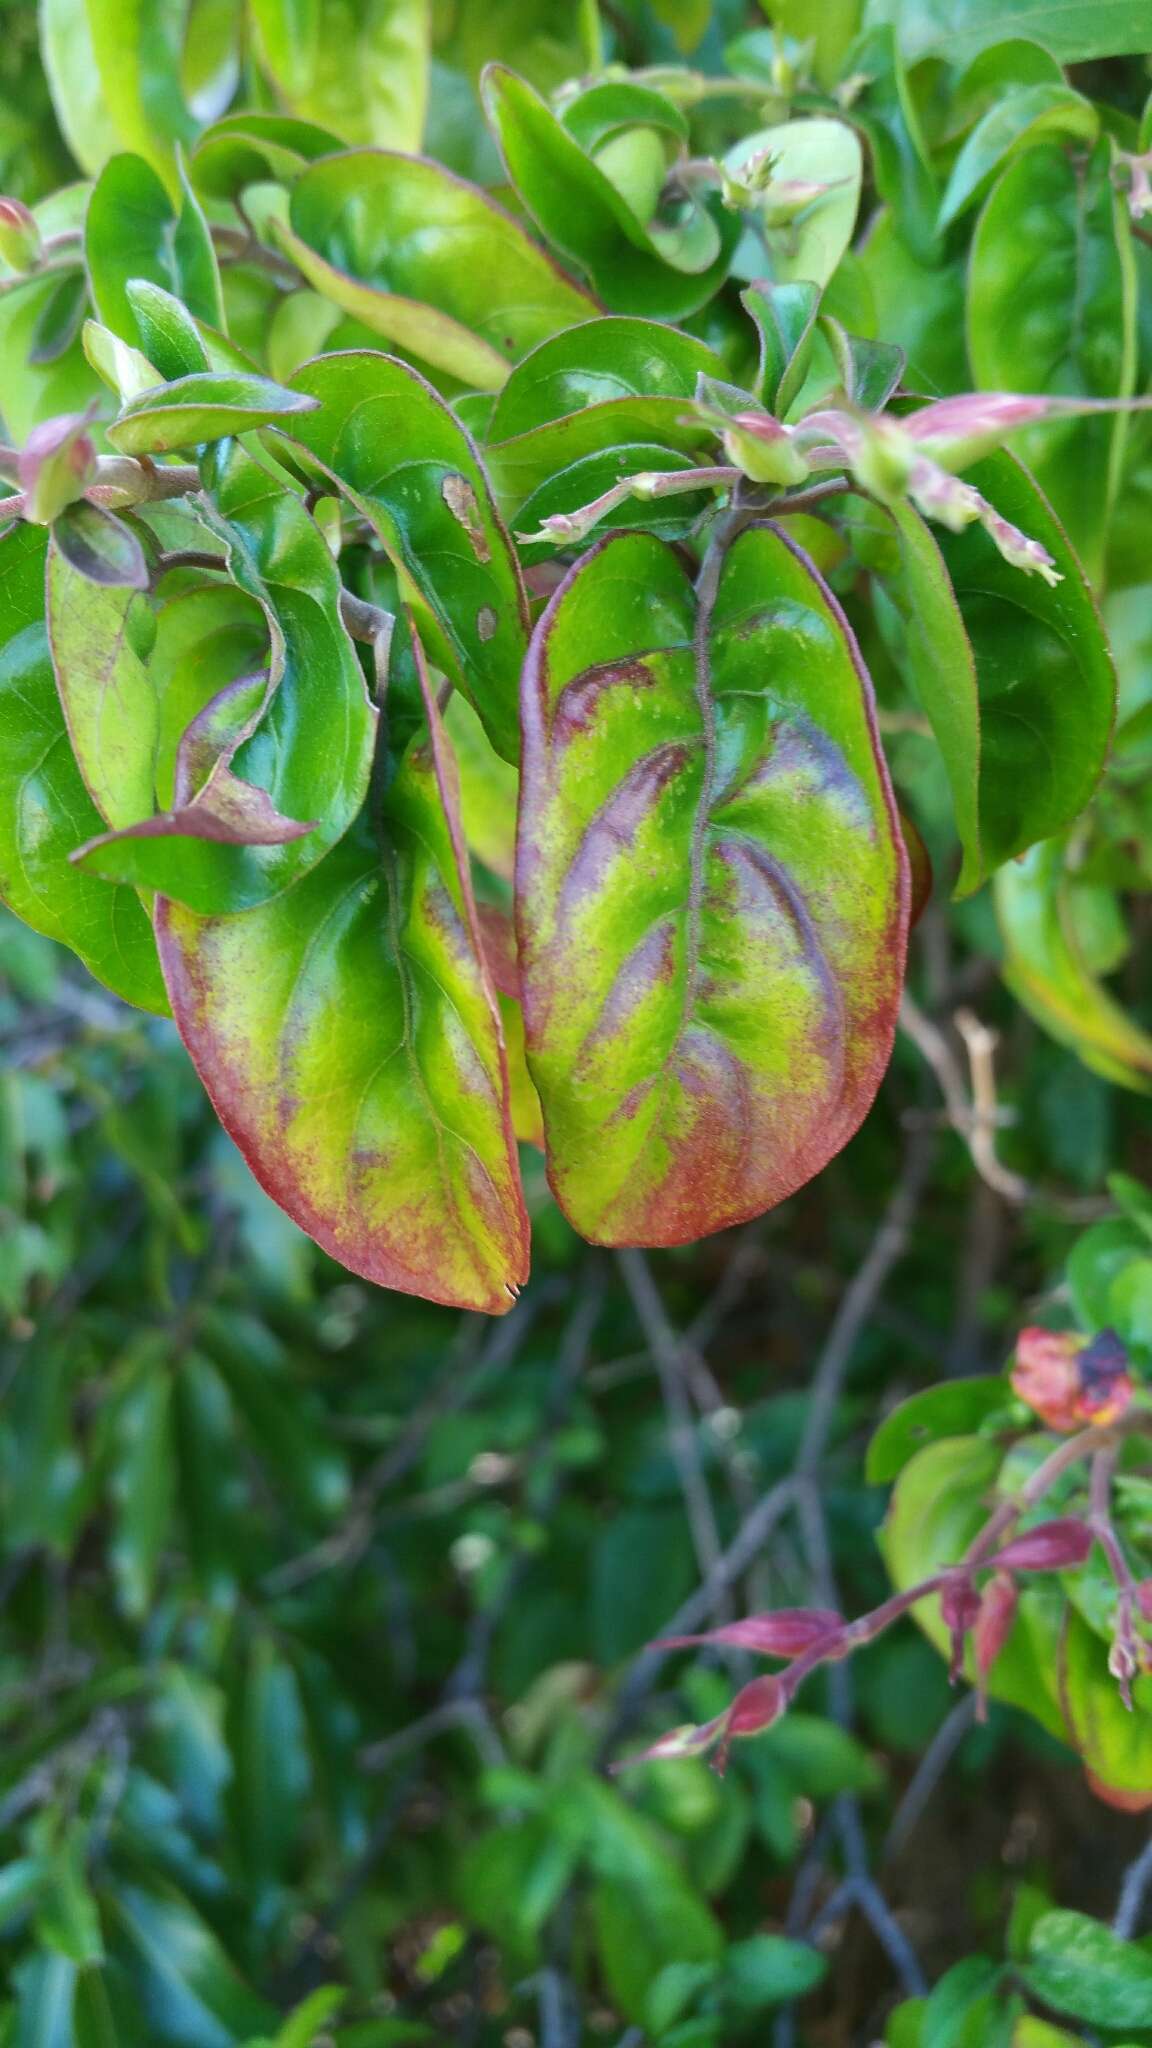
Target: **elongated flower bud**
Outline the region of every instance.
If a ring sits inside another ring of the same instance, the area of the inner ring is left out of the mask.
[[[995,1555],[991,1562],[1002,1568],[1014,1571],[1047,1571],[1073,1568],[1084,1563],[1090,1554],[1094,1539],[1088,1524],[1078,1518],[1066,1517],[1042,1523],[1016,1537]]]
[[[80,498],[97,474],[97,457],[88,430],[91,414],[57,416],[34,427],[19,458],[19,479],[25,498],[24,517],[31,523],[49,525],[65,507]]]
[[[651,1646],[661,1650],[700,1646],[735,1647],[759,1654],[787,1659],[802,1654],[822,1639],[834,1637],[843,1627],[842,1617],[834,1610],[785,1609],[730,1623],[703,1634],[662,1639]]]
[[[5,196],[0,198],[0,257],[16,271],[22,273],[31,270],[38,261],[41,250],[40,232],[34,217],[26,205],[17,199]]]

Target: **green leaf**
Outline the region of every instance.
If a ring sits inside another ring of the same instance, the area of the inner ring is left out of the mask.
[[[37,1938],[80,1967],[99,1963],[103,1957],[103,1944],[98,1910],[86,1874],[86,1834],[81,1824],[71,1823],[47,1860],[44,1890],[36,1920]]]
[[[155,4],[155,0],[87,0],[88,25],[103,98],[121,147],[143,156],[174,187],[176,182],[174,160],[178,145],[193,139],[197,126],[184,101],[179,76],[179,40],[183,10]]]
[[[209,367],[207,350],[196,322],[178,297],[146,278],[128,280],[126,292],[146,358],[159,374],[148,379],[144,391],[152,390],[165,381],[207,371]],[[131,392],[124,395],[123,404],[130,404],[142,393]]]
[[[485,470],[468,435],[434,391],[408,366],[381,354],[361,350],[319,358],[296,373],[292,387],[319,403],[318,410],[292,423],[291,438],[312,457],[372,527],[400,575],[404,596],[416,599],[421,617],[431,623],[430,650],[458,681],[479,714],[492,745],[508,760],[516,760],[519,746],[516,688],[526,640],[527,608],[515,553],[493,502]]]
[[[110,512],[86,500],[77,500],[65,508],[52,524],[52,540],[60,558],[90,584],[140,591],[147,590],[149,582],[148,565],[139,539],[127,524]]]
[[[282,423],[288,417],[315,409],[315,401],[260,376],[206,372],[187,376],[145,392],[126,404],[115,422],[107,429],[109,442],[122,454],[153,455],[218,440],[264,425]]]
[[[934,394],[965,390],[971,382],[964,340],[965,299],[964,268],[958,261],[931,268],[918,261],[901,230],[894,211],[884,208],[874,217],[857,258],[862,278],[873,302],[876,331],[904,348],[908,361],[907,380],[909,387]]]
[[[982,211],[972,244],[968,288],[968,348],[977,386],[990,390],[1053,392],[1068,395],[1126,399],[1134,391],[1136,282],[1131,236],[1123,199],[1111,183],[1109,145],[1102,141],[1087,165],[1053,141],[1042,141],[1007,165]],[[1098,576],[1127,433],[1123,415],[1103,415],[1031,429],[1016,438],[1090,573]]]
[[[678,411],[693,399],[699,375],[723,379],[725,369],[713,351],[697,338],[651,320],[614,316],[586,321],[541,343],[512,371],[497,398],[485,437],[492,442],[503,442],[606,402],[656,398],[679,401]]]
[[[1040,82],[1018,88],[994,103],[970,133],[952,167],[940,208],[938,225],[941,232],[983,193],[1005,160],[1043,136],[1056,132],[1093,145],[1099,132],[1099,116],[1090,102],[1062,83]]]
[[[243,919],[204,921],[169,904],[159,911],[162,950],[177,1023],[226,1126],[273,1198],[343,1264],[383,1285],[497,1313],[507,1310],[527,1270],[527,1236],[506,1102],[506,1082],[493,996],[484,974],[462,842],[446,802],[454,811],[453,773],[430,695],[431,740],[413,742],[386,797],[380,839],[363,823],[296,889]]]
[[[1152,1801],[1152,1680],[1142,1675],[1132,1682],[1132,1711],[1125,1704],[1116,1680],[1108,1666],[1109,1641],[1095,1632],[1077,1610],[1069,1609],[1056,1646],[1057,1675],[1068,1737],[1082,1758],[1092,1789],[1110,1805],[1129,1812],[1145,1812]],[[1095,2016],[1069,1995],[1057,1995],[1060,1980],[1057,1961],[1045,1962],[1044,1978],[1053,1987],[1039,1994],[1056,2008],[1087,2019]],[[1148,1987],[1145,1980],[1142,2008],[1133,2003],[1111,2023],[1101,2008],[1097,2016],[1102,2023],[1131,2024],[1149,2016]],[[1145,1949],[1140,1954],[1145,1967],[1152,1972],[1152,1958]],[[1033,1930],[1033,1954],[1039,1927]]]
[[[513,363],[542,340],[594,314],[599,308],[486,193],[429,161],[380,151],[359,151],[330,157],[305,169],[292,190],[288,224],[275,217],[272,229],[314,289],[421,361],[481,389],[499,389]]]
[[[118,137],[103,94],[94,51],[87,0],[39,0],[40,53],[51,92],[54,110],[69,149],[84,172],[95,175],[118,146]]]
[[[356,655],[339,615],[339,572],[325,541],[299,498],[273,477],[237,442],[224,442],[206,458],[206,522],[226,547],[235,584],[263,611],[272,645],[268,675],[243,677],[204,707],[203,722],[188,738],[189,785],[173,790],[178,807],[202,793],[212,758],[268,801],[265,811],[315,828],[295,836],[253,827],[246,843],[231,844],[184,836],[172,819],[148,822],[127,836],[106,835],[85,847],[84,865],[103,875],[134,881],[206,913],[244,909],[266,901],[312,868],[344,833],[360,810],[367,789],[376,720]],[[148,818],[138,811],[121,830]]]
[[[909,64],[926,55],[940,55],[956,66],[966,64],[986,47],[1014,37],[1034,38],[1063,63],[1074,63],[1107,56],[1143,52],[1147,44],[1147,17],[1143,0],[1066,0],[1057,8],[1048,0],[1011,0],[1007,7],[999,0],[870,0],[869,17],[894,21]]]
[[[56,680],[75,758],[94,803],[107,823],[117,829],[150,815],[153,807],[153,784],[158,715],[155,688],[146,663],[155,632],[148,600],[127,586],[95,586],[68,560],[54,537],[49,549],[47,567],[47,622]]]
[[[29,347],[29,362],[34,365],[43,365],[55,362],[68,351],[79,335],[87,304],[87,281],[82,272],[78,270],[66,274],[54,284],[38,316]]]
[[[45,533],[20,525],[0,540],[0,630],[5,636],[0,657],[0,895],[28,925],[75,950],[96,977],[130,1002],[163,1013],[167,1007],[149,921],[131,888],[112,888],[70,865],[69,854],[102,825],[73,758],[54,677],[43,616]]]
[[[806,1995],[822,1981],[827,1972],[827,1959],[808,1943],[762,1933],[730,1945],[725,1954],[719,1989],[726,2004],[741,2014],[755,2013]]]
[[[851,241],[859,208],[863,162],[859,137],[845,123],[826,117],[816,117],[758,130],[745,137],[727,153],[725,164],[732,173],[742,171],[752,158],[768,151],[773,160],[773,178],[783,181],[818,181],[829,189],[793,223],[784,228],[749,231],[735,258],[737,274],[749,278],[768,276],[777,284],[805,280],[822,288],[829,283]]]
[[[255,2031],[266,2031],[276,2016],[239,1975],[216,1936],[183,1895],[169,1888],[122,1885],[110,1899],[110,1909],[119,1938],[117,1945],[129,1967],[146,2016],[156,2037],[181,2044],[181,2048],[231,2048],[231,2042]]]
[[[1026,471],[1005,451],[976,463],[965,475],[1001,514],[1048,549],[1063,580],[1054,587],[1005,563],[982,527],[957,535],[940,533],[940,546],[975,660],[980,716],[980,843],[985,873],[1074,822],[1087,802],[1104,767],[1115,713],[1116,675],[1093,593],[1057,518]],[[935,630],[946,632],[940,607],[932,613]],[[963,756],[958,750],[955,786],[959,787]]]
[[[39,365],[30,360],[34,341],[52,297],[56,279],[32,277],[0,297],[0,385],[3,393],[0,411],[8,437],[21,445],[27,441],[34,425],[60,414],[84,413],[93,399],[102,395],[100,385],[89,366],[79,337],[57,358]]]
[[[893,209],[909,247],[918,259],[930,265],[938,260],[937,221],[939,189],[917,102],[899,41],[887,26],[869,28],[853,45],[845,60],[845,73],[866,80],[863,91],[851,102],[852,117],[868,141],[875,183],[881,199]]]
[[[1016,998],[1058,1042],[1070,1046],[1086,1064],[1109,1079],[1141,1093],[1152,1092],[1152,1038],[1122,1008],[1085,966],[1068,914],[1065,850],[1060,841],[1050,840],[1034,847],[1025,860],[1005,866],[996,877],[996,910],[1005,946],[1004,978]]]
[[[990,1958],[974,1956],[965,1959],[948,1970],[935,1986],[924,2009],[920,2036],[921,2048],[965,2048],[968,2025],[975,2009],[982,2006],[1001,1977],[1001,1967]]]
[[[820,301],[820,289],[808,280],[776,283],[766,280],[750,286],[742,295],[742,302],[760,332],[760,357],[757,384],[763,405],[779,419],[784,419],[799,393],[809,369]]]
[[[1028,1960],[1020,1972],[1032,1993],[1057,2010],[1096,2025],[1114,2027],[1143,2026],[1152,2010],[1152,1955],[1144,1948],[1113,1934],[1107,1926],[1079,1912],[1057,1910],[1044,1915],[1033,1929]]]
[[[236,1840],[250,1887],[256,1893],[282,1878],[284,1863],[301,1829],[311,1775],[305,1720],[295,1673],[266,1633],[256,1637],[247,1659],[233,1717],[232,1746],[237,1768],[232,1790]]]
[[[502,509],[520,534],[532,531],[526,523],[529,500],[550,495],[550,486],[593,458],[617,457],[615,475],[672,469],[711,459],[714,431],[685,412],[685,400],[653,397],[609,399],[488,447],[484,458]],[[658,508],[633,505],[633,524]],[[576,506],[590,501],[586,498],[576,498]],[[595,480],[589,488],[596,495]]]
[[[110,1562],[125,1613],[140,1620],[150,1611],[161,1554],[168,1535],[175,1484],[171,1376],[156,1348],[145,1339],[132,1378],[117,1403],[112,1429],[114,1464],[111,1490],[114,1504]]]
[[[289,182],[305,164],[342,149],[341,137],[314,123],[274,113],[246,109],[214,122],[199,138],[190,158],[190,170],[198,189],[212,198],[234,200],[249,184],[271,182]]]
[[[273,79],[280,99],[290,112],[330,127],[348,143],[370,143],[403,150],[418,150],[422,141],[428,94],[431,26],[428,0],[253,0],[251,11],[258,57]]]
[[[14,1986],[17,1997],[17,2016],[12,2048],[74,2048],[72,2018],[77,1972],[76,1964],[65,1956],[48,1953],[29,1956],[14,1973]]]
[[[762,1212],[818,1171],[862,1120],[887,1061],[901,976],[907,908],[906,862],[874,729],[870,689],[841,613],[808,564],[769,526],[743,532],[712,565],[698,606],[680,560],[665,544],[638,534],[611,538],[583,557],[549,605],[535,633],[523,682],[524,755],[517,879],[519,935],[529,1065],[544,1109],[551,1183],[566,1214],[593,1242],[676,1244]]]
[[[331,1986],[318,1989],[299,2005],[274,2038],[270,2048],[312,2048],[315,2037],[346,2001],[347,1994],[342,1986]]]
[[[549,242],[583,269],[606,304],[616,312],[677,320],[707,304],[724,276],[737,223],[722,215],[720,224],[691,201],[681,231],[691,233],[700,246],[689,262],[675,263],[676,248],[639,219],[605,171],[582,148],[529,84],[500,65],[489,65],[482,81],[485,105],[513,184]]]
[[[179,214],[158,174],[140,156],[125,154],[113,157],[101,173],[92,192],[86,219],[85,252],[94,301],[100,320],[124,340],[136,346],[142,339],[127,291],[129,280],[144,278],[174,294],[194,317],[222,327],[219,278],[210,234],[190,194],[186,191]]]
[[[885,1417],[869,1443],[865,1473],[869,1484],[886,1484],[894,1480],[912,1456],[932,1440],[973,1433],[988,1416],[1003,1408],[1011,1397],[1004,1381],[993,1375],[945,1382],[912,1395],[900,1403]]]

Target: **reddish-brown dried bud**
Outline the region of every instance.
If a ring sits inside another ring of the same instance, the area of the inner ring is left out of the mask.
[[[1050,1429],[1069,1434],[1087,1423],[1103,1427],[1116,1420],[1125,1411],[1132,1393],[1127,1354],[1116,1333],[1106,1330],[1090,1341],[1077,1332],[1055,1332],[1033,1327],[1021,1331],[1010,1381],[1016,1393]]]
[[[720,1776],[725,1772],[731,1740],[758,1734],[772,1725],[783,1715],[787,1706],[787,1696],[779,1677],[766,1675],[752,1681],[737,1694],[726,1715],[722,1738],[716,1752],[715,1769]]]
[[[1073,1568],[1084,1563],[1090,1554],[1094,1539],[1088,1524],[1079,1518],[1067,1517],[1044,1522],[1017,1536],[988,1561],[994,1565],[1016,1571],[1047,1571]]]
[[[980,1598],[970,1580],[957,1578],[948,1582],[940,1592],[941,1615],[951,1635],[950,1681],[955,1684],[963,1673],[965,1639],[977,1620],[980,1608]]]
[[[824,1638],[833,1638],[844,1626],[841,1615],[831,1610],[790,1609],[749,1617],[702,1634],[663,1639],[651,1646],[661,1650],[700,1646],[730,1647],[748,1650],[758,1654],[788,1659],[804,1653]]]

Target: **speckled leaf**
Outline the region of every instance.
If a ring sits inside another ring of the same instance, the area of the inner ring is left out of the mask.
[[[283,430],[321,466],[375,530],[410,593],[433,624],[430,649],[452,672],[476,709],[494,746],[509,761],[518,755],[517,684],[526,641],[527,607],[514,550],[494,506],[484,468],[467,433],[431,387],[408,366],[376,352],[358,351],[320,357],[295,373],[292,388],[320,401],[319,408]]]
[[[154,455],[219,440],[311,410],[314,402],[261,376],[204,371],[147,390],[124,405],[117,420],[108,428],[108,440],[118,452],[134,455]]]
[[[228,552],[234,581],[263,610],[272,644],[261,717],[248,696],[232,700],[236,719],[230,738],[223,722],[217,732],[221,754],[242,781],[266,793],[273,811],[286,821],[317,821],[314,831],[276,843],[233,845],[177,836],[106,836],[87,847],[84,862],[98,872],[156,889],[204,913],[242,910],[270,899],[312,868],[348,828],[360,809],[367,786],[376,720],[357,657],[339,616],[339,572],[326,543],[303,504],[236,442],[224,442],[205,459],[206,519]],[[177,803],[191,794],[176,790]]]
[[[133,1004],[163,1013],[167,1007],[151,926],[135,892],[78,872],[69,862],[70,851],[102,825],[74,761],[55,683],[44,621],[45,530],[17,525],[0,540],[0,897],[35,930],[70,947],[101,982]]]
[[[677,1244],[760,1213],[815,1174],[853,1133],[870,1104],[889,1055],[901,982],[908,910],[907,864],[875,730],[870,688],[843,615],[809,564],[770,526],[744,531],[703,579],[698,601],[678,556],[658,539],[616,536],[590,550],[556,593],[536,629],[523,683],[524,760],[517,873],[517,917],[529,1063],[543,1105],[552,1185],[569,1218],[594,1242]]]
[[[367,816],[292,893],[240,919],[203,920],[168,903],[157,914],[161,950],[177,1023],[219,1114],[267,1191],[342,1264],[382,1285],[497,1314],[508,1308],[527,1273],[527,1233],[507,1105],[507,1078],[493,993],[483,963],[463,844],[456,821],[453,766],[425,680],[431,737],[412,742],[388,791],[378,833]]]
[[[489,65],[482,82],[485,105],[512,182],[548,240],[588,274],[596,291],[614,311],[677,320],[705,305],[723,280],[738,227],[734,216],[697,211],[697,222],[713,231],[704,241],[705,260],[677,267],[605,173],[526,81],[499,65]]]
[[[315,289],[422,361],[478,388],[499,389],[512,363],[549,336],[594,315],[600,308],[486,193],[428,159],[364,149],[327,158],[307,168],[292,189],[288,224],[274,223],[282,243]]]

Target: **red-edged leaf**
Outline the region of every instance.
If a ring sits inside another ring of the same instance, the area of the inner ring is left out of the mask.
[[[700,1646],[734,1647],[780,1658],[791,1658],[801,1654],[818,1641],[843,1627],[842,1617],[833,1610],[779,1610],[781,1611],[745,1618],[702,1634],[662,1639],[651,1647],[662,1650]]]
[[[528,1236],[509,1117],[507,1076],[493,992],[486,973],[456,806],[455,773],[421,661],[429,735],[410,744],[386,793],[378,835],[366,814],[310,875],[281,896],[241,917],[202,918],[166,900],[157,910],[161,953],[177,1024],[223,1121],[267,1190],[319,1243],[349,1268],[382,1285],[497,1314],[508,1309],[527,1273]]]
[[[902,977],[908,913],[908,866],[875,728],[871,689],[844,616],[812,567],[775,528],[760,524],[735,539],[699,600],[673,548],[643,533],[612,536],[581,559],[552,599],[534,633],[523,683],[523,774],[517,865],[518,928],[529,1063],[543,1105],[552,1189],[577,1229],[597,1243],[680,1244],[762,1212],[814,1175],[854,1132],[869,1107],[889,1056]]]
[[[260,674],[241,677],[218,693],[190,724],[177,749],[174,807],[116,832],[106,834],[78,849],[77,858],[125,838],[185,837],[232,845],[262,846],[283,845],[315,829],[315,821],[296,821],[279,813],[267,792],[233,774],[230,764],[240,745],[255,731],[267,703],[267,677]]]

